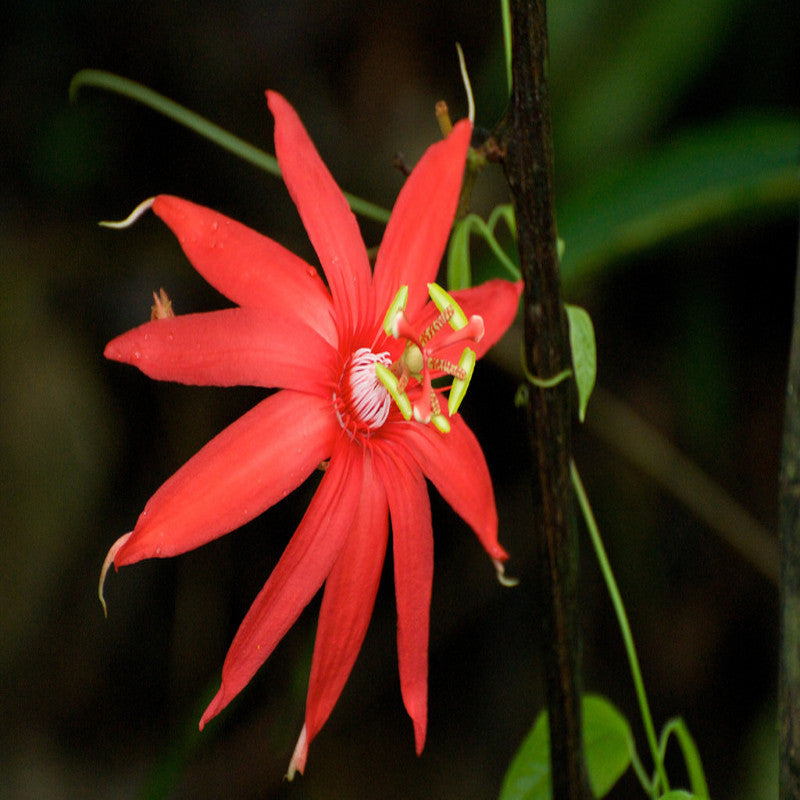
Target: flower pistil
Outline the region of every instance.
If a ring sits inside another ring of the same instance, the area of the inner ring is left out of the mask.
[[[465,395],[475,366],[476,354],[471,348],[465,347],[457,363],[437,354],[462,341],[479,342],[484,332],[483,320],[478,314],[468,318],[453,297],[436,283],[428,283],[429,296],[440,313],[419,335],[406,316],[405,309],[409,287],[401,286],[384,319],[384,331],[395,338],[406,340],[406,346],[400,357],[389,366],[382,363],[375,363],[375,373],[405,418],[432,424],[444,434],[450,431],[448,419],[441,411],[439,399],[433,388],[433,371],[453,377],[448,400],[448,415],[455,414]],[[412,377],[423,388],[418,399],[412,404],[405,392]],[[451,330],[444,329],[448,323]]]

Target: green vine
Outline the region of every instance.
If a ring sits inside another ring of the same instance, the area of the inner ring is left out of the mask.
[[[92,87],[115,93],[140,103],[186,127],[242,159],[276,177],[281,178],[281,172],[276,158],[174,101],[134,81],[103,70],[86,69],[78,72],[72,79],[69,89],[70,100],[74,103],[80,90],[85,87]],[[371,220],[385,224],[389,220],[390,212],[377,205],[346,192],[345,196],[353,212]]]

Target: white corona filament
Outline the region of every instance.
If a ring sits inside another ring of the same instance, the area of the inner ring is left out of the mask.
[[[391,407],[391,396],[376,375],[375,364],[379,363],[388,368],[391,364],[391,359],[388,353],[373,353],[369,348],[363,347],[355,351],[352,356],[346,379],[349,385],[348,410],[351,416],[370,429],[376,429],[383,425],[387,418]],[[337,407],[336,413],[342,426],[347,427]]]
[[[140,203],[130,214],[126,219],[119,221],[102,221],[97,224],[103,227],[115,229],[125,229],[133,224],[146,212],[152,208],[155,197],[151,197]]]

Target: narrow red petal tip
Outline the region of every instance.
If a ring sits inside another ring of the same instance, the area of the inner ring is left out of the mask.
[[[114,339],[106,345],[103,354],[106,359],[116,361],[123,361],[123,355],[122,350],[117,343],[117,339]]]
[[[489,554],[492,558],[493,562],[502,566],[503,563],[509,559],[509,555],[501,545],[498,543],[488,550]]]
[[[417,756],[420,756],[424,748],[426,737],[426,720],[418,721],[415,719],[413,722],[414,726],[415,742],[415,748]]]
[[[199,728],[202,731],[206,723],[215,717],[227,704],[229,699],[224,696],[224,687],[220,687],[220,689],[212,700],[200,719]]]

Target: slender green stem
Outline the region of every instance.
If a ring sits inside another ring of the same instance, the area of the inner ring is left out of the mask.
[[[491,232],[491,236],[487,241],[498,259],[513,278],[518,281],[521,277],[521,273],[518,267],[506,253],[500,245],[495,236],[494,232],[499,220],[503,220],[508,228],[515,243],[517,239],[516,223],[512,204],[499,204],[492,211],[487,219],[486,225]]]
[[[704,771],[697,747],[683,719],[679,718],[673,718],[668,721],[662,729],[661,740],[659,744],[662,761],[665,757],[666,751],[670,736],[674,736],[681,750],[689,778],[692,793],[697,800],[708,800],[709,793]]]
[[[587,496],[574,461],[570,462],[571,481],[585,520],[589,535],[615,611],[622,636],[640,709],[642,720],[658,778],[655,787],[659,795],[669,791],[669,785],[650,709],[626,611]]]
[[[648,795],[654,796],[655,791],[655,787],[653,782],[647,773],[639,757],[635,747],[635,743],[631,740],[629,743],[630,748],[631,762],[632,767],[642,787]]]
[[[511,93],[512,83],[511,54],[511,17],[509,0],[501,0],[501,12],[503,31],[504,45],[505,63],[507,75],[507,82],[509,94]]]
[[[490,248],[501,265],[513,280],[519,280],[521,276],[520,270],[498,242],[494,233],[494,229],[500,216],[507,221],[504,210],[511,207],[497,206],[486,222],[475,213],[469,214],[456,224],[467,227],[469,234],[473,233],[481,237]],[[514,234],[513,222],[508,225]],[[497,214],[499,208],[502,214]]]
[[[72,79],[69,89],[70,100],[74,101],[80,89],[89,86],[113,92],[140,103],[190,129],[244,160],[276,177],[282,177],[276,158],[183,106],[146,87],[131,80],[102,70],[85,69],[78,72]],[[388,221],[391,212],[379,206],[346,192],[345,197],[354,213],[384,224]]]

